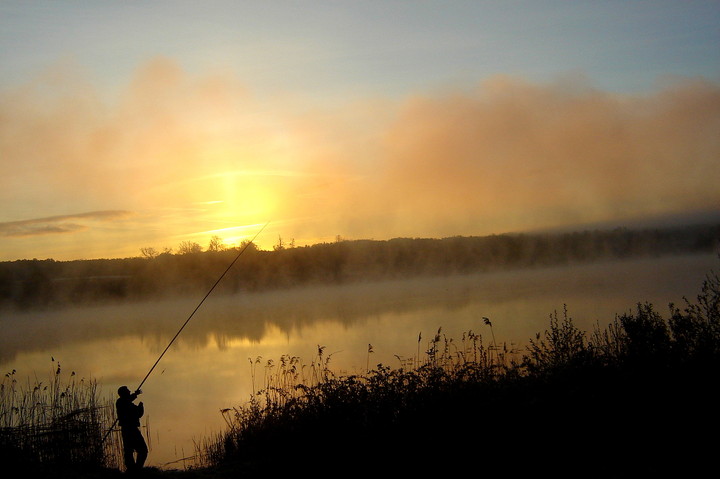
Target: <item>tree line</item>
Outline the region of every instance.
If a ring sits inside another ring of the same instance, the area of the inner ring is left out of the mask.
[[[508,234],[484,236],[459,236],[443,238],[397,238],[386,240],[343,240],[298,247],[281,239],[271,250],[262,250],[251,242],[229,247],[214,237],[206,249],[193,242],[182,243],[175,252],[168,248],[161,252],[151,248],[142,248],[139,256],[128,258],[64,261],[34,259],[0,262],[0,308],[32,309],[112,301],[138,300],[180,294],[200,294],[207,291],[243,248],[243,255],[217,287],[217,292],[232,293],[359,281],[484,272],[513,268],[526,268],[648,256],[717,252],[720,238],[720,224],[634,230],[623,228],[549,234]]]

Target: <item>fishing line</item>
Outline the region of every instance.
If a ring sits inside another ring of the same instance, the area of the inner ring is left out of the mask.
[[[230,270],[244,252],[250,246],[269,223],[268,222],[260,229],[250,241],[246,243],[226,269],[208,291],[182,325],[155,362],[136,389],[137,392],[144,384],[163,357],[183,330],[213,291]],[[103,439],[103,442],[114,428],[118,421],[117,418]]]

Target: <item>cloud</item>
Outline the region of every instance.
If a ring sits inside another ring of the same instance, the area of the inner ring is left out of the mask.
[[[89,218],[51,216],[62,211],[138,211],[137,223],[112,230],[113,237],[101,237],[98,228],[87,233],[98,256],[101,248],[130,254],[145,246],[168,247],[179,236],[271,221],[265,237],[296,238],[297,245],[333,237],[375,238],[485,234],[632,219],[647,216],[719,208],[717,162],[720,155],[720,85],[700,79],[677,79],[645,94],[620,95],[598,89],[583,77],[568,77],[541,84],[515,77],[497,76],[464,88],[412,92],[393,98],[355,98],[347,103],[313,104],[299,92],[289,92],[275,100],[255,97],[239,77],[229,74],[190,75],[172,60],[159,58],[142,65],[127,87],[109,101],[71,67],[58,67],[34,83],[0,95],[0,157],[4,167],[0,180],[0,203],[10,217],[46,216],[50,218],[0,224],[0,235],[7,238],[79,232],[92,226]],[[80,249],[74,240],[84,235],[61,235],[68,239],[63,247]],[[42,247],[61,247],[59,235]],[[13,242],[18,251],[26,246]]]
[[[399,229],[425,231],[435,235],[476,230],[495,232],[553,225],[574,224],[720,206],[717,161],[720,156],[720,86],[706,81],[684,80],[647,95],[618,95],[594,89],[582,79],[562,80],[549,84],[532,84],[516,78],[500,77],[483,82],[475,91],[416,96],[407,100],[394,124],[384,137],[380,200],[389,213],[394,210]]]
[[[57,216],[24,220],[0,223],[0,236],[7,237],[20,237],[37,236],[53,234],[72,233],[89,229],[87,222],[92,222],[99,221],[103,222],[124,219],[132,215],[132,213],[125,211],[96,211],[76,214]],[[79,220],[85,224],[79,224],[73,221]]]

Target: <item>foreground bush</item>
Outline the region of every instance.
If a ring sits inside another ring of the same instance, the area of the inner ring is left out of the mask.
[[[397,370],[381,365],[364,375],[336,376],[329,369],[321,347],[307,374],[298,358],[283,357],[247,405],[224,410],[228,431],[198,446],[199,466],[214,466],[232,463],[257,471],[292,472],[308,463],[323,468],[369,473],[379,469],[399,473],[441,473],[477,471],[510,473],[552,471],[556,473],[620,477],[653,471],[688,471],[710,462],[712,445],[720,422],[712,398],[717,385],[720,338],[720,282],[715,274],[708,277],[696,302],[687,302],[683,309],[670,305],[670,317],[666,320],[649,304],[638,304],[635,312],[616,317],[606,330],[596,330],[589,336],[576,328],[568,314],[550,316],[550,329],[532,339],[523,355],[484,342],[479,334],[467,332],[459,343],[438,334],[430,341],[421,362],[419,357]]]

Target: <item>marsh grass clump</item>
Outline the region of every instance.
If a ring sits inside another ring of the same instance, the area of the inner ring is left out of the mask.
[[[109,400],[105,402],[100,399],[96,381],[77,378],[73,371],[68,379],[63,377],[60,363],[53,360],[53,370],[48,380],[20,383],[15,370],[4,375],[0,387],[0,456],[4,463],[27,467],[56,468],[85,468],[118,467],[120,445],[113,439],[103,441],[103,436],[114,420],[112,404]]]
[[[589,474],[629,474],[628,466],[642,466],[646,472],[656,467],[681,466],[686,472],[712,454],[704,434],[720,426],[718,417],[708,400],[717,384],[718,360],[720,356],[720,282],[717,275],[709,275],[696,302],[687,301],[684,310],[670,305],[670,319],[665,319],[649,304],[638,304],[636,310],[616,317],[604,330],[598,327],[590,336],[576,327],[566,309],[550,316],[549,329],[531,339],[524,350],[497,345],[489,318],[483,318],[492,339],[487,345],[477,332],[465,332],[459,342],[445,336],[440,328],[421,350],[422,333],[418,337],[417,358],[399,358],[399,369],[380,364],[365,374],[335,375],[323,347],[308,367],[298,358],[283,357],[279,363],[265,362],[264,384],[245,405],[222,410],[228,430],[197,445],[198,468],[240,462],[259,473],[270,463],[276,473],[281,464],[288,464],[290,473],[296,465],[318,460],[326,467],[372,472],[377,467],[404,473],[447,472],[483,461],[482,471],[508,472],[537,471],[544,468],[567,471],[596,466]],[[261,360],[251,360],[254,386]]]
[[[514,366],[513,356],[519,356],[519,351],[483,345],[481,334],[467,331],[459,342],[445,336],[440,328],[425,345],[423,358],[398,358],[401,364],[409,367],[393,368],[380,364],[365,374],[337,375],[330,366],[330,355],[326,355],[323,347],[319,346],[317,356],[306,366],[299,358],[284,357],[277,363],[271,360],[265,362],[264,387],[255,392],[246,405],[221,410],[227,425],[227,432],[197,445],[198,467],[217,465],[227,460],[256,461],[281,445],[277,441],[287,446],[282,453],[285,461],[292,463],[291,457],[300,460],[311,452],[306,449],[315,443],[326,462],[343,456],[344,452],[389,445],[400,452],[405,446],[400,443],[407,428],[432,419],[429,414],[432,408],[449,406],[454,399],[461,401],[469,386],[489,389]],[[250,359],[253,380],[258,377],[257,367],[264,362]]]

